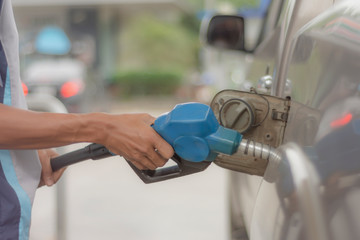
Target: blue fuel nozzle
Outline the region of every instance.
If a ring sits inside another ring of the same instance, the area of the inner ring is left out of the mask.
[[[176,105],[173,110],[158,117],[152,127],[173,147],[176,154],[185,160],[193,162],[213,161],[219,153],[231,155],[236,151],[242,138],[241,134],[234,130],[222,127],[217,120],[211,108],[207,105],[199,103],[186,103]]]

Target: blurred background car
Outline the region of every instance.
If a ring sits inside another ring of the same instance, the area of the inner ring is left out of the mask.
[[[26,56],[25,65],[23,68],[22,80],[28,94],[48,94],[57,98],[66,106],[69,112],[82,112],[82,104],[85,86],[85,81],[87,72],[85,64],[77,59],[71,58],[70,53],[71,47],[71,43],[68,37],[61,28],[53,26],[45,26],[37,35],[35,41],[35,48],[33,53]]]

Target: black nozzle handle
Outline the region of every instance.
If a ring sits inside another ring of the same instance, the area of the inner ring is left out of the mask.
[[[108,157],[113,156],[113,155],[107,148],[102,145],[94,143],[93,143],[81,149],[79,149],[51,159],[51,166],[53,171],[55,171],[67,166],[89,159],[96,160],[102,159]]]
[[[171,158],[177,165],[161,168],[154,170],[140,170],[134,166],[131,162],[127,161],[130,166],[143,182],[147,184],[152,183],[163,181],[188,175],[200,172],[205,170],[211,163],[210,161],[196,162],[191,162],[183,159],[176,154]]]
[[[134,166],[131,162],[127,161],[133,170],[140,178],[145,184],[153,183],[184,176],[195,173],[203,171],[212,163],[210,161],[196,162],[192,162],[185,160],[181,158],[176,154],[171,158],[177,165],[161,168],[154,170],[140,170]],[[52,159],[51,160],[51,165],[53,172],[67,166],[83,161],[91,159],[93,160],[97,160],[112,156],[114,155],[104,146],[99,144],[93,143],[81,149],[76,150],[57,157]]]

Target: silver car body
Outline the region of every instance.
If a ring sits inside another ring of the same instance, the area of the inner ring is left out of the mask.
[[[360,201],[360,125],[358,120],[360,115],[360,4],[357,0],[347,1],[325,0],[273,0],[264,24],[262,40],[253,53],[253,61],[246,77],[255,87],[264,75],[269,75],[272,80],[272,86],[269,94],[280,97],[290,96],[292,104],[287,121],[283,142],[279,148],[282,164],[273,173],[277,181],[269,182],[262,177],[230,171],[229,188],[229,197],[233,239],[360,239],[360,209],[357,205]]]

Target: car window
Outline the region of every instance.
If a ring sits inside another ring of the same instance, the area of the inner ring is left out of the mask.
[[[278,20],[279,22],[281,10],[285,0],[273,0],[270,5],[268,11],[264,20],[264,22],[259,42],[263,41],[266,37],[273,32],[277,25]]]

